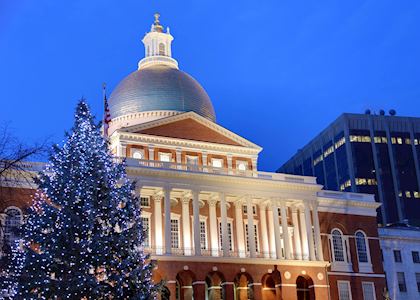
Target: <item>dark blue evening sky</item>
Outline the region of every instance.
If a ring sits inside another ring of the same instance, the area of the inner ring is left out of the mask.
[[[261,170],[274,170],[343,112],[363,112],[367,107],[374,110],[395,108],[399,115],[420,116],[420,0],[334,1],[213,1],[77,0],[66,1],[48,0],[0,0],[0,121],[7,121],[22,140],[34,141],[50,135],[55,142],[62,141],[64,130],[71,128],[74,107],[78,99],[83,96],[87,99],[96,115],[102,117],[101,83],[106,81],[110,92],[123,77],[136,69],[138,60],[145,54],[140,40],[153,22],[153,12],[160,11],[163,25],[169,26],[174,37],[173,55],[179,62],[181,69],[189,73],[201,83],[212,99],[219,124],[264,147],[259,160]]]

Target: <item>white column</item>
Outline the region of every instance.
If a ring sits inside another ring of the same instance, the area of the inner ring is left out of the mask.
[[[281,205],[281,221],[283,236],[283,241],[285,252],[285,258],[289,260],[292,259],[291,254],[291,249],[289,233],[287,218],[287,210],[286,206],[284,202],[282,202]]]
[[[256,177],[258,176],[257,171],[257,164],[258,156],[254,157],[253,156],[252,160],[253,176]]]
[[[119,144],[117,146],[117,157],[125,157],[127,156],[126,149],[126,144],[119,142]]]
[[[208,201],[209,208],[209,212],[210,232],[210,238],[211,244],[210,242],[211,255],[214,256],[218,256],[218,247],[219,249],[218,243],[217,222],[216,210],[216,206],[217,200],[211,197]]]
[[[163,189],[164,195],[164,201],[165,221],[165,236],[165,254],[170,254],[171,252],[171,218],[170,197],[170,188],[166,187]]]
[[[221,220],[222,241],[222,245],[223,255],[225,257],[229,256],[230,251],[228,234],[227,221],[227,210],[225,194],[223,193],[219,193],[220,200]]]
[[[207,172],[207,153],[203,151],[202,153],[202,157],[203,171],[206,172]]]
[[[305,212],[303,207],[301,207],[299,208],[300,222],[300,229],[302,245],[302,259],[307,260],[309,260],[309,253],[308,240],[308,236],[305,217]]]
[[[183,242],[184,254],[187,255],[192,255],[191,236],[190,221],[189,204],[190,200],[190,196],[185,194],[182,198],[182,230]]]
[[[177,169],[182,169],[182,157],[181,153],[182,155],[181,149],[177,148],[176,151],[176,162],[178,165],[177,164]]]
[[[252,198],[249,196],[246,197],[247,205],[247,215],[248,221],[247,219],[248,231],[248,241],[250,257],[255,259],[256,255],[255,238],[254,226],[253,217],[254,219],[253,213]]]
[[[312,225],[311,214],[311,213],[309,205],[307,201],[304,202],[305,214],[305,220],[307,232],[308,237],[309,251],[310,260],[315,260],[314,237],[313,239]]]
[[[294,258],[300,260],[302,259],[302,254],[301,243],[299,226],[297,209],[296,207],[292,207],[292,221],[293,225],[294,249]]]
[[[281,242],[280,227],[278,215],[278,207],[276,203],[276,200],[273,200],[272,204],[272,208],[273,224],[275,238],[276,246],[276,251],[277,259],[282,259]]]
[[[161,255],[163,252],[163,242],[162,221],[162,200],[163,196],[161,195],[155,195],[153,196],[154,202],[154,210],[155,230],[154,228],[155,234],[155,242],[156,254]]]
[[[264,257],[268,258],[270,257],[270,253],[268,235],[267,230],[266,211],[266,206],[268,206],[264,203],[260,203],[259,205],[260,213],[260,224],[261,236],[262,246],[262,250]]]
[[[199,208],[199,192],[195,190],[192,191],[193,201],[193,218],[194,238],[194,251],[196,256],[200,256],[201,255],[200,236],[200,229]]]
[[[154,159],[154,149],[153,145],[149,145],[148,147],[149,161],[153,161]],[[149,162],[149,166],[152,167],[154,166],[154,164]]]
[[[275,234],[273,217],[272,208],[270,204],[268,207],[268,220],[269,236],[270,254],[271,258],[276,258],[276,245]]]
[[[232,156],[233,155],[229,154],[227,156],[227,162],[228,174],[233,174],[232,158]]]
[[[317,260],[322,261],[324,260],[323,253],[321,237],[319,220],[318,213],[318,207],[316,203],[312,205],[313,211],[313,216],[314,230],[315,240],[316,252]]]
[[[236,231],[236,238],[238,246],[238,251],[239,257],[245,257],[246,255],[244,237],[244,227],[242,213],[242,201],[238,200],[235,203],[235,211]]]

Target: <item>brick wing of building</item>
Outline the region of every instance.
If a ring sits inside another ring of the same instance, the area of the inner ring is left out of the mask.
[[[138,70],[128,76],[116,87],[109,100],[111,119],[109,126],[110,147],[116,156],[126,158],[128,175],[138,183],[136,189],[141,199],[143,221],[147,230],[146,248],[157,262],[154,280],[164,279],[166,283],[160,299],[341,299],[381,299],[385,281],[381,260],[376,220],[376,211],[379,205],[372,195],[324,191],[314,177],[309,177],[257,171],[258,156],[262,148],[217,124],[214,110],[210,98],[198,82],[189,75],[179,70],[177,61],[172,58],[171,50],[172,34],[164,30],[157,16],[150,32],[144,36],[146,57],[140,61]],[[6,243],[14,239],[13,230],[23,219],[24,207],[28,204],[30,191],[20,187],[8,188],[1,202],[4,230],[2,241]]]

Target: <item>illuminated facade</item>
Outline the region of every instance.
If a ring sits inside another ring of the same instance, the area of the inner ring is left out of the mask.
[[[140,61],[138,70],[126,77],[116,88],[109,99],[112,120],[109,126],[110,148],[117,157],[126,158],[128,176],[137,182],[136,191],[140,197],[143,221],[147,228],[146,249],[158,263],[154,275],[155,280],[165,279],[166,284],[160,299],[289,299],[380,299],[386,281],[381,262],[376,221],[376,210],[379,206],[371,195],[328,191],[322,191],[315,178],[258,171],[257,160],[262,148],[217,124],[212,104],[206,92],[192,77],[178,69],[178,63],[172,58],[171,49],[172,35],[164,30],[156,16],[155,22],[144,38],[146,57]],[[19,197],[16,190],[13,197]]]
[[[282,166],[277,171],[281,172],[299,175],[316,176],[319,184],[323,185],[325,189],[373,194],[382,205],[378,211],[378,220],[381,224],[408,223],[416,226],[420,225],[420,171],[419,167],[420,155],[420,118],[402,117],[393,115],[347,114],[342,115],[311,141]]]

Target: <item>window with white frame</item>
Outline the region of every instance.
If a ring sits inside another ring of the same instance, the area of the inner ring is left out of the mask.
[[[362,231],[358,231],[355,235],[357,252],[358,259],[359,263],[369,263],[369,255],[368,251],[367,240],[366,236]]]
[[[145,236],[143,244],[144,248],[149,248],[150,246],[150,218],[148,217],[141,217],[143,224],[143,228]]]
[[[200,221],[200,246],[202,250],[208,249],[207,248],[207,236],[206,221]]]
[[[363,300],[376,300],[375,290],[374,283],[372,282],[362,282]]]
[[[237,160],[236,163],[236,169],[239,171],[246,171],[248,169],[248,165],[247,161]]]
[[[255,251],[258,252],[259,252],[258,237],[258,227],[255,223],[254,226],[254,233]],[[249,251],[249,247],[248,232],[248,225],[249,224],[245,223],[245,228],[246,246],[246,251],[250,252]]]
[[[140,205],[143,207],[150,207],[150,198],[148,197],[140,197]]]
[[[256,205],[252,205],[252,207],[253,215],[257,215],[257,209]],[[243,213],[246,214],[247,214],[248,207],[246,206],[248,205],[243,205]]]
[[[10,246],[14,246],[15,241],[18,239],[18,229],[20,226],[22,222],[22,216],[21,211],[17,208],[9,208],[5,210],[6,218],[5,216],[4,237],[4,241]]]
[[[337,281],[338,290],[339,300],[352,300],[351,294],[350,283],[349,281]]]
[[[227,231],[229,243],[229,251],[233,251],[233,247],[232,230],[232,221],[227,221]],[[220,249],[224,249],[222,248],[223,242],[222,228],[222,224],[220,221],[219,224],[219,245]]]
[[[179,220],[177,219],[171,219],[171,247],[174,248],[179,248]]]
[[[136,149],[132,151],[132,157],[136,159],[144,159],[144,150],[138,149]]]
[[[334,229],[331,234],[333,251],[333,260],[337,262],[344,262],[348,261],[346,256],[343,235],[340,230],[336,229]]]
[[[198,165],[198,156],[193,156],[187,155],[186,158],[187,169],[190,170],[196,170]]]
[[[223,159],[213,158],[212,161],[212,166],[216,168],[222,168],[223,166]]]
[[[159,160],[163,162],[171,162],[172,158],[172,157],[171,153],[166,153],[160,152],[159,155]]]

